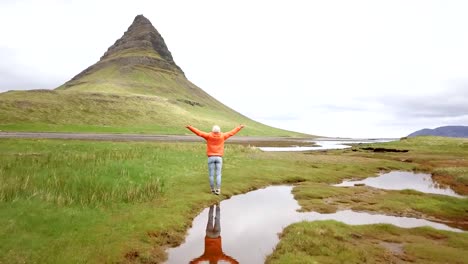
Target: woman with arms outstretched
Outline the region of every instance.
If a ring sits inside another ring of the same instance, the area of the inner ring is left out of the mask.
[[[226,133],[222,133],[220,127],[216,125],[213,126],[212,131],[213,132],[207,133],[199,130],[192,126],[188,125],[185,127],[190,130],[195,134],[205,139],[207,143],[208,168],[209,172],[209,180],[212,193],[219,195],[220,193],[221,185],[222,167],[224,151],[224,142],[229,138],[237,133],[246,126],[240,125],[231,131]],[[214,177],[216,174],[216,183],[215,185]]]

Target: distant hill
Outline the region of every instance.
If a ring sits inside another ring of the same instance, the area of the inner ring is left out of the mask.
[[[440,127],[433,129],[424,129],[411,133],[408,137],[420,136],[424,136],[428,135],[433,136],[457,137],[468,137],[468,126],[442,126],[444,127]]]
[[[207,131],[214,124],[220,125],[223,130],[228,130],[241,123],[248,125],[242,134],[247,135],[282,136],[304,136],[304,134],[283,130],[267,126],[246,117],[223,104],[189,81],[182,70],[175,62],[162,37],[147,18],[142,15],[138,15],[123,36],[115,42],[95,64],[89,67],[55,90],[10,91],[0,94],[0,130],[15,131],[64,131],[87,132],[112,132],[182,134],[189,133],[184,126],[188,123]]]

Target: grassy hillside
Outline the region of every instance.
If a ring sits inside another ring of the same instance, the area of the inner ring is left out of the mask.
[[[62,90],[34,90],[32,91],[14,91],[0,94],[0,130],[7,131],[45,131],[68,132],[105,132],[128,133],[184,134],[190,132],[183,127],[187,124],[191,124],[205,130],[209,130],[213,124],[219,124],[223,130],[229,130],[241,123],[246,124],[246,128],[242,131],[242,135],[281,136],[305,136],[302,134],[273,128],[254,121],[232,111],[220,104],[214,106],[206,104],[210,98],[200,102],[202,106],[191,104],[175,94],[170,98],[152,95],[142,95],[126,93],[98,93]]]

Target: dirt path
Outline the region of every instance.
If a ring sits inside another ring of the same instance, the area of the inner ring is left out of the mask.
[[[203,139],[193,135],[166,135],[144,134],[122,134],[100,133],[77,133],[55,132],[0,132],[0,138],[12,138],[47,139],[64,139],[87,140],[112,141],[152,141],[175,142],[202,142]],[[314,138],[297,138],[275,137],[256,137],[236,136],[229,139],[228,142],[240,144],[260,146],[281,146],[304,145],[309,145],[314,144],[310,142]]]

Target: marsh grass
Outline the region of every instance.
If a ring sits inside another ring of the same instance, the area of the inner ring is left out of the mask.
[[[468,204],[466,199],[434,194],[427,194],[412,190],[380,190],[375,188],[361,187],[336,187],[321,183],[303,183],[292,190],[303,211],[315,211],[323,213],[333,213],[339,210],[350,209],[357,211],[376,212],[391,215],[403,215],[421,218],[432,216],[433,218],[445,220],[447,224],[454,227],[466,229],[467,225],[466,220],[466,213],[468,210]]]
[[[468,244],[468,234],[440,231],[427,227],[406,229],[384,224],[372,225],[352,226],[334,221],[318,221],[314,222],[302,222],[288,226],[281,235],[281,240],[274,253],[267,258],[266,263],[372,263],[468,263],[467,259],[460,257],[465,255]],[[387,247],[391,243],[394,247]]]
[[[376,175],[383,170],[412,170],[419,167],[419,163],[398,161],[403,156],[392,156],[347,150],[311,153],[265,153],[250,147],[227,144],[225,150],[222,195],[218,196],[211,194],[208,186],[205,147],[204,143],[118,142],[103,142],[64,140],[46,140],[0,139],[0,263],[162,263],[165,257],[164,248],[181,243],[192,220],[203,208],[228,197],[273,184],[299,184],[294,193],[305,210],[318,207],[325,212],[340,207],[322,202],[331,198],[350,199],[352,208],[385,212],[393,210],[399,213],[409,207],[432,216],[460,218],[466,216],[466,206],[461,202],[456,204],[453,197],[436,197],[426,194],[403,191],[369,193],[364,189],[347,189],[328,186],[344,179]],[[423,162],[428,157],[446,164],[464,153],[446,151],[441,154],[430,153],[428,146],[424,152],[415,148],[403,157]],[[296,257],[298,263],[307,263],[306,259]],[[437,148],[445,148],[441,142]],[[130,260],[125,256],[137,256]]]
[[[398,160],[408,160],[417,165],[416,169],[426,172],[431,173],[440,184],[451,186],[458,194],[468,195],[468,139],[460,138],[435,137],[431,136],[421,136],[390,142],[373,144],[372,147],[377,147],[403,149],[409,150],[409,152],[401,154],[383,153],[372,153],[359,151],[355,152],[349,152],[348,154],[356,156],[365,156],[370,158]]]
[[[287,227],[281,235],[281,240],[272,255],[267,258],[266,263],[443,263],[468,263],[466,259],[459,257],[466,255],[468,244],[468,237],[466,233],[455,233],[435,230],[431,228],[419,228],[405,229],[387,225],[374,225],[352,226],[333,221],[300,222]],[[367,211],[424,218],[433,217],[435,221],[443,219],[445,223],[455,227],[466,229],[468,206],[466,199],[432,194],[427,194],[412,190],[392,191],[366,187],[351,187],[347,188],[331,186],[324,181],[309,181],[301,184],[292,190],[303,211],[317,211],[325,213],[331,213],[341,209],[351,209],[357,211]],[[401,161],[407,165],[406,170],[419,170],[431,173],[439,180],[439,176],[444,176],[445,183],[453,187],[458,187],[461,193],[467,193],[468,139],[460,139],[436,137],[417,137],[392,142],[372,144],[372,147],[407,149],[408,153],[377,153],[365,151],[359,148],[367,145],[353,146],[354,150],[345,150],[337,157],[335,167],[342,163],[348,164],[349,168],[357,169],[353,166],[349,166],[349,162],[357,158],[361,159],[357,164],[362,168],[365,163],[363,158],[380,162],[384,172],[392,167],[385,165],[384,161]],[[317,163],[328,156],[310,152],[312,158],[319,167],[325,165]],[[363,178],[367,176],[362,171],[350,178]],[[342,172],[346,169],[345,165],[338,169]],[[386,248],[389,243],[395,248]],[[327,167],[333,166],[327,163]]]
[[[150,201],[165,193],[169,176],[189,171],[191,166],[199,168],[200,164],[196,164],[189,154],[197,151],[200,158],[204,153],[203,146],[196,144],[164,144],[150,145],[143,143],[126,144],[118,143],[86,143],[90,148],[83,148],[83,143],[71,141],[63,144],[59,141],[46,141],[52,149],[36,151],[35,145],[45,147],[40,141],[33,141],[29,151],[13,151],[1,154],[0,173],[0,201],[7,202],[13,202],[19,199],[37,199],[59,205],[71,205],[94,206],[110,204],[116,202],[133,203]],[[231,144],[228,148],[235,153],[258,152],[260,150]]]
[[[103,205],[115,202],[124,202],[129,203],[149,201],[164,193],[167,181],[167,175],[157,165],[167,155],[154,151],[149,153],[147,148],[108,149],[99,147],[86,151],[74,150],[75,144],[57,145],[53,147],[61,154],[49,152],[14,152],[2,155],[2,161],[0,165],[0,201],[7,202],[13,202],[19,199],[36,199],[61,205],[75,205],[90,206]]]
[[[227,145],[223,180],[228,187],[223,189],[223,196],[216,196],[210,193],[207,177],[206,150],[205,144],[195,143],[125,142],[98,142],[65,140],[32,140],[0,139],[0,263],[114,263],[123,259],[128,253],[136,250],[141,257],[159,263],[166,257],[163,249],[168,244],[175,245],[182,241],[191,217],[204,207],[229,195],[244,192],[253,186],[266,186],[271,179],[264,177],[264,167],[271,163],[267,160],[256,161],[250,157],[263,154],[257,149],[235,145]],[[292,168],[283,168],[281,175],[273,175],[275,179],[285,178]],[[250,173],[253,164],[257,164],[255,173]]]

